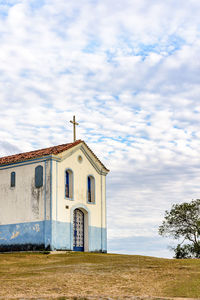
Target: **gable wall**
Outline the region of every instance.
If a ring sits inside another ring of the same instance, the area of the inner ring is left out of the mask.
[[[96,251],[101,250],[102,243],[101,238],[102,232],[103,230],[104,248],[106,248],[106,221],[105,176],[99,174],[80,148],[79,148],[63,160],[59,162],[53,161],[52,170],[53,177],[52,196],[52,219],[57,222],[57,227],[65,223],[69,225],[63,225],[62,235],[59,239],[66,240],[68,250],[72,248],[73,240],[73,209],[79,207],[88,210],[88,215],[89,231],[90,239],[88,247],[88,251]],[[73,199],[70,200],[65,198],[65,170],[68,168],[73,171]],[[95,203],[87,203],[87,175],[92,175],[95,179]],[[58,245],[59,235],[58,231],[54,226],[53,235],[56,236],[57,241],[54,242]],[[81,163],[77,160],[80,154],[83,159]]]
[[[99,213],[101,210],[101,175],[97,173],[97,172],[88,160],[84,155],[80,148],[79,150],[64,160],[60,162],[53,162],[53,195],[54,203],[53,214],[52,216],[54,220],[65,221],[70,221],[70,214],[69,212],[71,207],[78,204],[78,203],[86,205],[91,212],[91,224],[97,226],[101,226],[101,214]],[[72,201],[65,198],[65,170],[68,168],[73,171],[73,192],[74,196]],[[95,204],[87,203],[87,178],[88,174],[94,176],[95,180]],[[81,155],[83,159],[82,163],[78,163],[78,156]],[[66,205],[69,206],[69,210],[65,208]],[[104,182],[102,188],[105,189]]]

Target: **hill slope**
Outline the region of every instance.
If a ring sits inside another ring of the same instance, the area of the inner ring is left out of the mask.
[[[179,297],[197,298],[200,297],[200,260],[174,260],[140,256],[109,254],[81,253],[68,252],[59,254],[23,253],[0,254],[0,295],[4,300],[7,297],[36,297],[51,296],[51,298],[65,296],[71,297],[75,296],[80,297],[87,297],[94,296],[99,299],[99,297],[115,297],[126,298],[130,296]]]

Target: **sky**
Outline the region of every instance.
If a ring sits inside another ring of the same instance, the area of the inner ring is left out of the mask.
[[[169,210],[173,204],[200,198],[200,17],[200,0],[100,0],[83,0],[77,1],[67,0],[0,0],[0,156],[22,152],[70,142],[72,141],[72,128],[69,122],[75,113],[78,122],[77,137],[84,140],[111,172],[107,177],[107,201],[108,251],[116,253],[136,254],[170,258],[174,254],[169,248],[177,243],[158,236],[158,227],[162,222],[165,210]]]

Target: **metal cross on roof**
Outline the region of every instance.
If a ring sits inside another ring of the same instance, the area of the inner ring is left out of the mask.
[[[71,119],[70,121],[73,125],[73,131],[74,143],[76,140],[76,125],[78,125],[80,124],[75,121],[75,116],[73,116],[73,122]]]

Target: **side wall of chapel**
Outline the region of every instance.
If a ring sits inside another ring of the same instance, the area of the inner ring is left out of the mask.
[[[33,161],[4,166],[0,167],[0,251],[32,249],[42,248],[50,244],[50,233],[48,233],[49,228],[48,223],[50,219],[50,161]],[[42,187],[38,188],[35,187],[35,169],[38,165],[43,167],[43,183]],[[15,186],[11,188],[11,173],[15,171]]]

